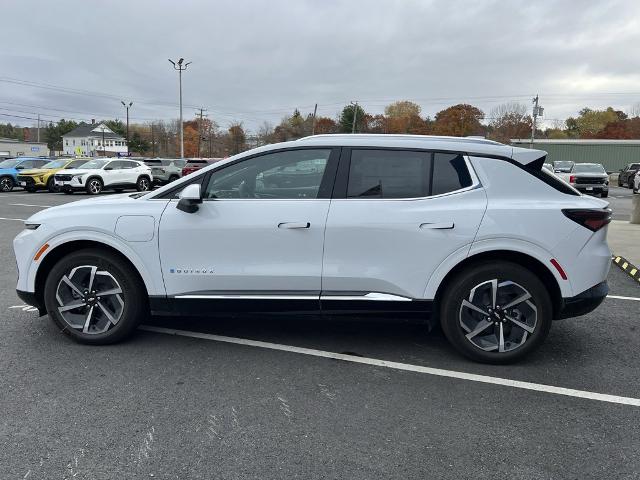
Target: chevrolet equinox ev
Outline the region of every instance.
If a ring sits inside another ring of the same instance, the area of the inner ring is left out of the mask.
[[[512,147],[484,139],[391,135],[318,135],[295,141],[264,146],[220,161],[155,191],[87,199],[41,211],[25,221],[25,229],[13,240],[19,271],[18,296],[50,317],[65,334],[84,344],[109,344],[127,337],[147,315],[211,315],[217,312],[263,312],[380,315],[401,319],[407,315],[438,320],[448,340],[460,353],[480,362],[507,363],[523,357],[544,342],[553,320],[586,314],[598,306],[609,292],[606,282],[611,256],[605,237],[611,213],[605,200],[585,196],[542,168],[546,152]]]

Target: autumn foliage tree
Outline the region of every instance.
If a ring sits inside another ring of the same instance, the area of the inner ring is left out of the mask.
[[[429,133],[427,125],[420,115],[421,111],[421,107],[417,104],[409,101],[397,101],[385,107],[385,133],[416,134],[425,134]]]
[[[489,125],[490,131],[487,137],[494,140],[504,143],[509,144],[511,139],[518,138],[525,138],[530,134],[532,126],[532,117],[528,115],[527,106],[519,103],[506,103],[493,108],[490,113],[490,120]]]
[[[478,108],[474,106],[466,104],[458,104],[442,110],[436,114],[433,126],[433,133],[437,135],[458,136],[482,135],[486,132],[480,121],[484,118],[484,113]]]

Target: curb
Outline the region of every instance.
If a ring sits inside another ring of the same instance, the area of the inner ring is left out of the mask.
[[[632,264],[627,260],[623,257],[619,256],[614,256],[612,260],[620,269],[626,273],[633,279],[640,283],[640,268]]]

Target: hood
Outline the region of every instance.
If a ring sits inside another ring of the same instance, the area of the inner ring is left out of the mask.
[[[40,175],[44,175],[61,169],[30,169],[28,170],[23,170],[19,172],[19,175],[31,175],[35,176]]]
[[[80,174],[84,174],[88,172],[93,169],[65,169],[63,173],[66,174],[75,175]]]
[[[78,210],[95,209],[96,207],[114,205],[121,205],[125,203],[137,203],[140,201],[130,197],[136,193],[122,193],[124,194],[107,195],[94,198],[89,198],[60,205],[51,207],[36,213],[29,218],[28,221],[39,222],[43,222],[50,218],[55,218],[61,215],[69,215]]]

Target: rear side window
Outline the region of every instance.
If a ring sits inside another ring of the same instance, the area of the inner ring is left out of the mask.
[[[472,185],[472,179],[463,156],[458,154],[435,153],[434,158],[433,181],[431,195],[437,195],[447,193],[466,188]]]
[[[352,150],[347,190],[347,197],[352,198],[416,198],[429,196],[432,154],[428,152],[393,150],[379,150],[367,149],[365,150]]]

